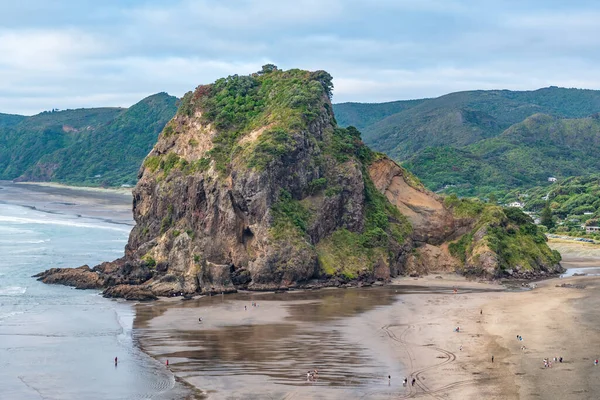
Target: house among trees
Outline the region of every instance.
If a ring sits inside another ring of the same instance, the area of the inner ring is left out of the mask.
[[[520,202],[516,201],[511,203],[510,204],[509,202],[508,207],[523,208],[524,206],[524,204]]]
[[[548,177],[548,182],[556,182],[557,180],[557,178],[553,177]]]
[[[600,226],[586,226],[586,233],[595,233],[600,232]]]

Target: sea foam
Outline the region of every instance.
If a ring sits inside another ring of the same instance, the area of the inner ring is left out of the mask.
[[[131,227],[112,226],[108,224],[104,225],[91,223],[77,222],[61,219],[57,219],[53,218],[49,219],[44,219],[20,217],[8,216],[0,216],[0,222],[3,222],[17,224],[33,224],[56,225],[85,228],[112,230],[124,232],[130,232]]]
[[[10,286],[6,287],[0,287],[0,296],[16,296],[25,294],[27,290],[27,288],[16,286]]]

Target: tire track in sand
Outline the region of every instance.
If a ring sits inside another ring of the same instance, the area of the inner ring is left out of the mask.
[[[424,381],[422,374],[433,369],[442,367],[456,360],[456,355],[452,352],[436,346],[427,346],[411,343],[406,340],[407,334],[414,325],[408,325],[399,338],[390,328],[402,325],[384,325],[381,329],[393,340],[403,346],[409,358],[410,370],[409,381],[413,378],[416,380],[415,385],[426,395],[438,399],[444,399],[439,395],[446,391],[479,382],[490,378],[476,379],[471,379],[452,383],[437,388],[431,389]],[[416,347],[424,347],[435,350],[443,354],[445,359],[441,363],[433,364],[414,371],[412,348]],[[414,398],[419,392],[413,389],[412,384],[409,388],[409,393],[400,396],[399,398]]]

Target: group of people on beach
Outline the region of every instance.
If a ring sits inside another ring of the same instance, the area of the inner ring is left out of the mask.
[[[562,363],[563,361],[563,357],[555,357],[554,356],[553,361],[549,360],[549,358],[544,358],[543,360],[545,369],[546,368],[552,368],[552,362],[558,362]]]
[[[307,371],[307,381],[316,381],[318,378],[318,371],[319,370],[315,369],[312,371]]]
[[[403,386],[406,387],[408,382],[408,378],[405,377],[403,380]],[[416,380],[414,377],[411,382],[411,386],[414,386],[416,382]]]

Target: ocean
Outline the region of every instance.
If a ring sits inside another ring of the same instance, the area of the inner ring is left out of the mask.
[[[80,202],[81,197],[72,203],[56,201],[57,196],[42,193],[40,197],[56,203],[60,212],[45,210],[36,201],[36,207],[14,204],[15,197],[24,189],[20,202],[33,192],[31,188],[19,189],[16,185],[0,182],[0,229],[0,364],[0,399],[174,399],[184,397],[184,390],[175,380],[173,374],[160,363],[144,353],[138,348],[132,327],[134,316],[133,305],[127,302],[105,299],[95,290],[78,290],[63,286],[42,284],[30,276],[51,267],[77,267],[84,264],[93,265],[122,256],[132,224],[110,222],[110,210],[106,214],[107,218],[86,217],[80,213],[88,206],[90,215],[98,215],[102,205]],[[119,359],[118,366],[113,365],[115,356]],[[69,204],[77,212],[69,213]]]

